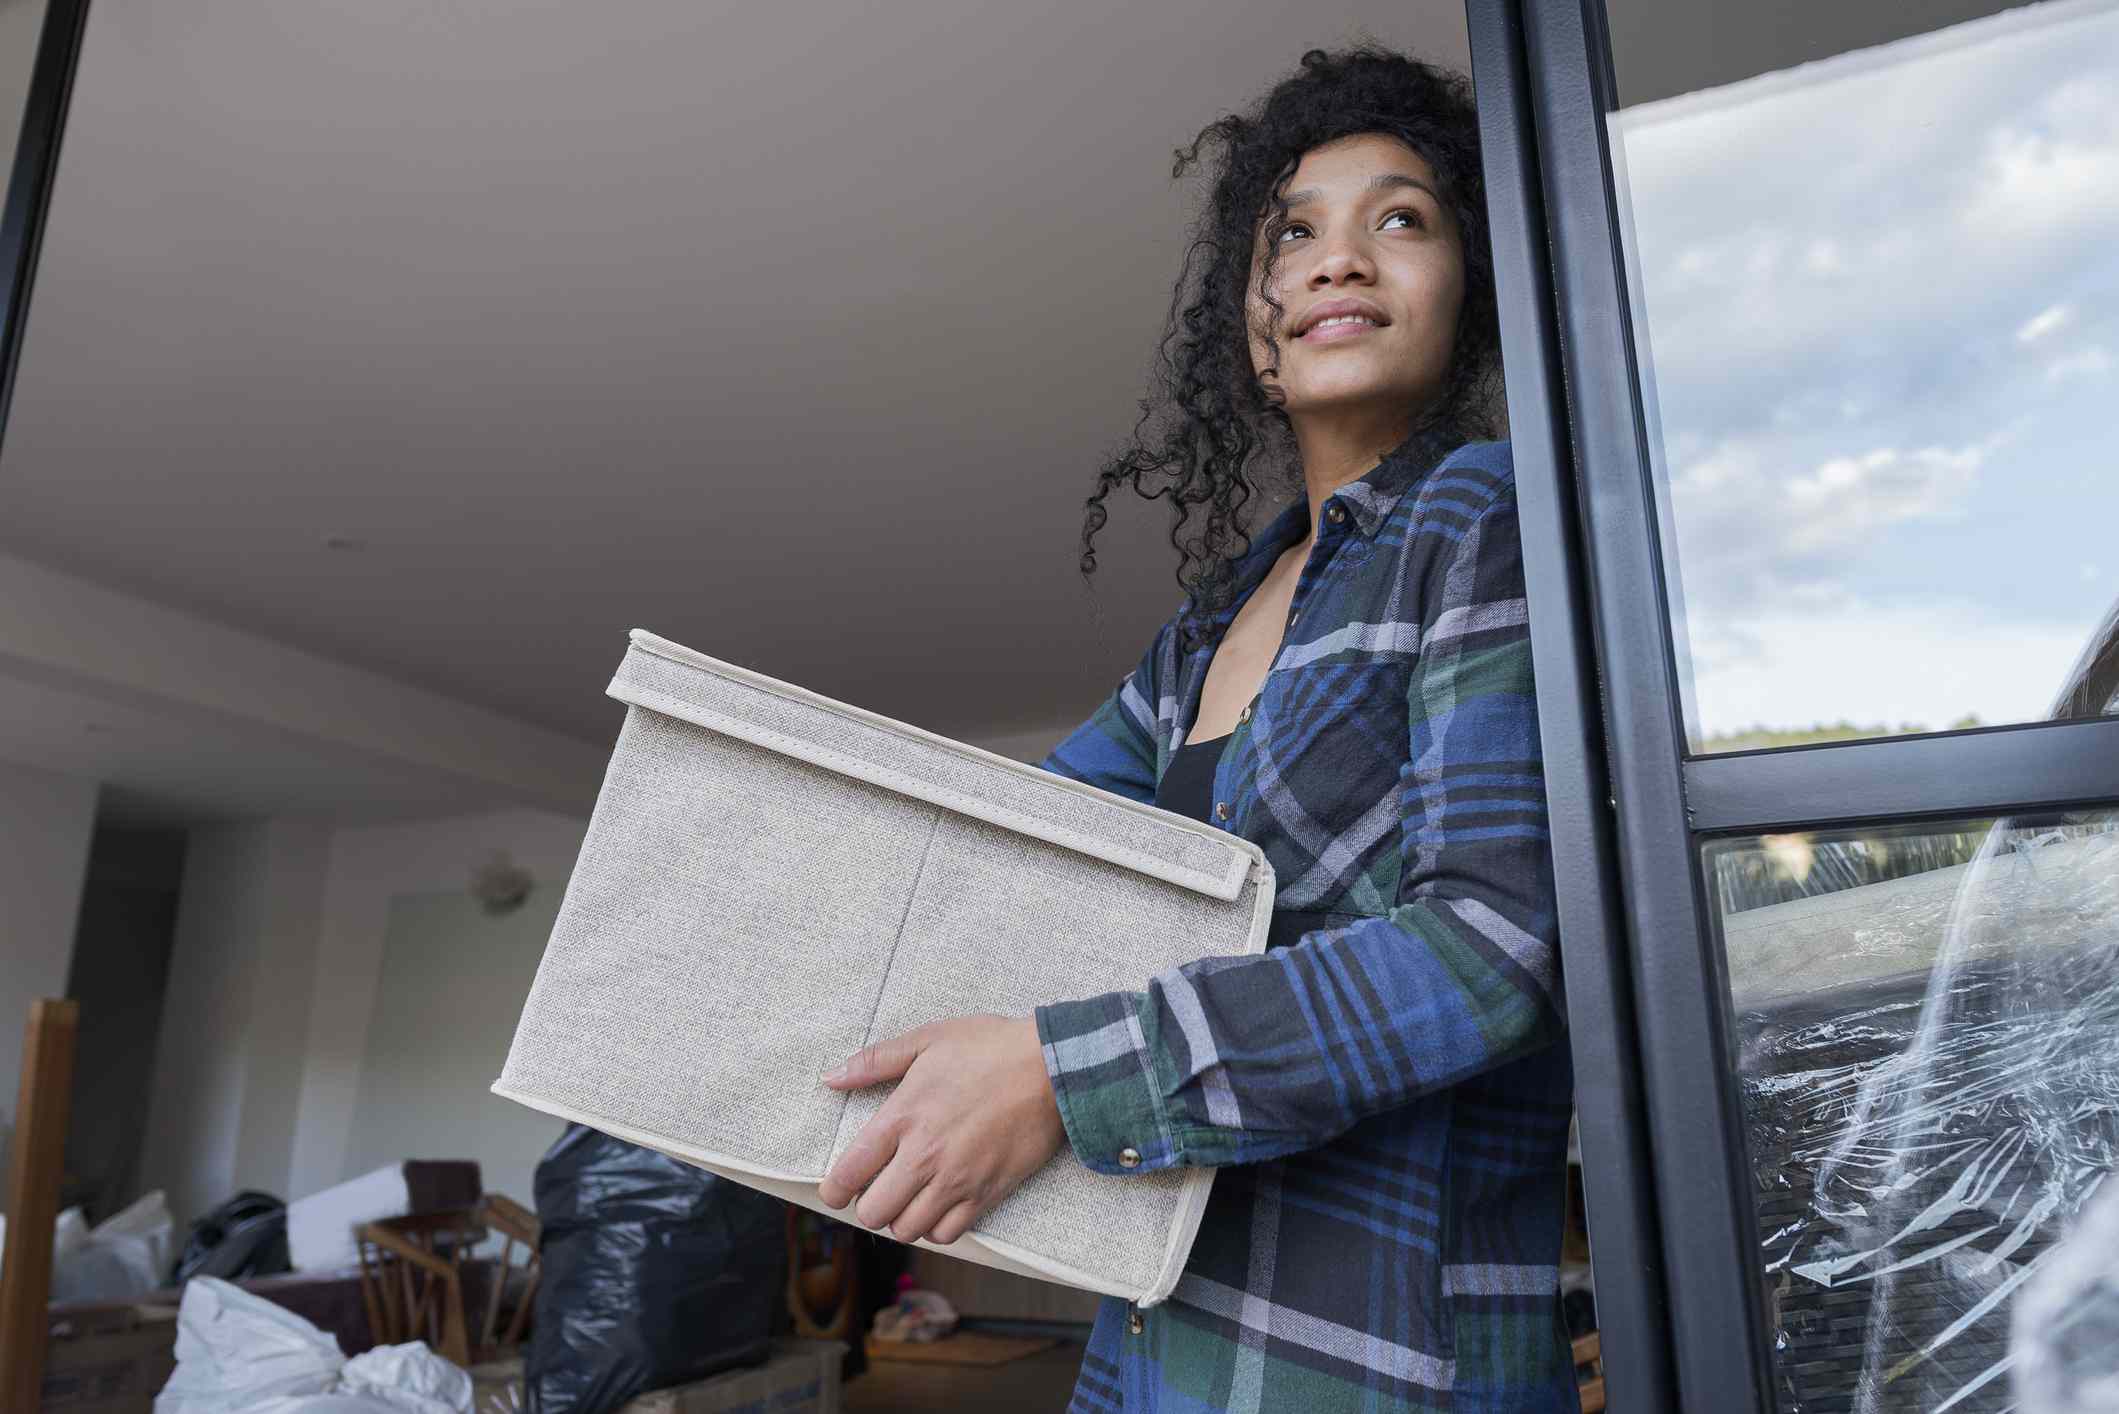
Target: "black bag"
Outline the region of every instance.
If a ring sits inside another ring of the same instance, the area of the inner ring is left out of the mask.
[[[184,1248],[174,1264],[171,1285],[180,1287],[192,1277],[202,1275],[231,1280],[284,1273],[290,1270],[285,1203],[277,1197],[257,1191],[244,1191],[221,1204],[192,1225]]]
[[[725,1369],[764,1362],[784,1282],[785,1222],[782,1202],[656,1152],[572,1124],[540,1161],[534,1183],[543,1259],[536,1320],[525,1358],[524,1385],[530,1414],[607,1414],[641,1393],[704,1378]]]

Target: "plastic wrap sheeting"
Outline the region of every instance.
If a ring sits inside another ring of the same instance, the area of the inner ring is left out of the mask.
[[[2119,1183],[2106,1183],[2014,1300],[2010,1339],[2011,1379],[2022,1414],[2119,1414]]]
[[[1881,880],[1723,915],[1779,1403],[1783,1412],[2009,1410],[2009,1303],[2119,1159],[2119,838],[2110,812],[2032,824],[2006,821],[1968,836],[1772,837],[1720,855],[1715,878],[1726,908],[1760,860],[1778,853],[1785,878],[1831,877],[1854,861]],[[1966,861],[1893,877],[1876,863],[1956,840]]]

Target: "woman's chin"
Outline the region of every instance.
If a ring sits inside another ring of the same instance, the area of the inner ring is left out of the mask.
[[[1291,418],[1320,417],[1341,418],[1366,414],[1379,417],[1393,416],[1421,402],[1421,390],[1406,387],[1402,380],[1379,377],[1344,377],[1310,380],[1291,388],[1283,408]]]

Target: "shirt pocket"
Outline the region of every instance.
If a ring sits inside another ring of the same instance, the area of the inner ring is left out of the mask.
[[[1254,740],[1265,837],[1257,839],[1274,865],[1278,887],[1276,907],[1373,915],[1387,912],[1394,901],[1399,869],[1400,782],[1410,754],[1410,725],[1406,696],[1412,668],[1411,656],[1349,651],[1318,657],[1268,673]]]

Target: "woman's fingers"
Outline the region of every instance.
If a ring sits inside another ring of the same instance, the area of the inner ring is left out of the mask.
[[[900,1079],[929,1043],[931,1028],[923,1026],[899,1036],[864,1047],[842,1065],[823,1076],[824,1083],[833,1089],[854,1090]]]
[[[938,1224],[956,1207],[956,1199],[938,1184],[928,1183],[889,1224],[889,1235],[901,1242],[910,1243],[924,1237],[931,1237]]]
[[[978,1220],[980,1212],[977,1204],[967,1200],[950,1209],[932,1228],[927,1235],[931,1242],[942,1245],[951,1244],[964,1235]]]
[[[917,1144],[901,1140],[891,1159],[856,1202],[854,1211],[858,1223],[872,1230],[882,1230],[902,1213],[933,1177],[933,1153]]]
[[[875,1180],[896,1155],[899,1136],[897,1114],[887,1105],[870,1120],[833,1165],[819,1186],[818,1197],[831,1209],[843,1208]]]
[[[833,1210],[855,1206],[855,1221],[872,1230],[890,1229],[903,1240],[956,1240],[983,1211],[1018,1186],[1064,1145],[1065,1135],[1045,1072],[1033,1021],[977,1015],[934,1023],[864,1050],[830,1079],[835,1088],[849,1089],[901,1074],[902,1082],[834,1164],[818,1189],[820,1200]],[[919,1201],[931,1185],[934,1198]]]

